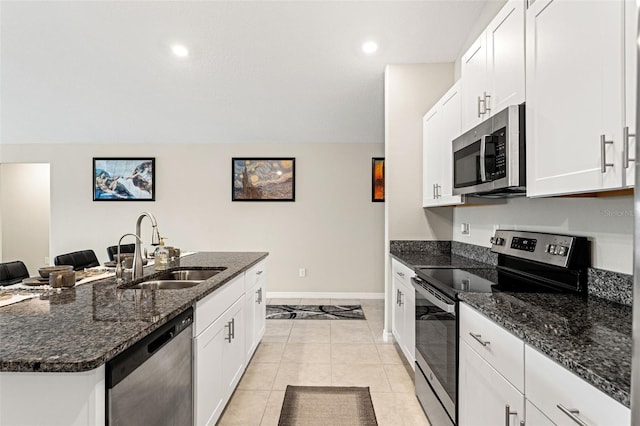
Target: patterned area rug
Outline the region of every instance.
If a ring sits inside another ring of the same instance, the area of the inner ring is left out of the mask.
[[[324,387],[302,386],[287,386],[278,426],[316,426],[339,425],[368,426],[378,426],[370,394],[368,387]]]
[[[343,319],[350,320],[362,320],[366,319],[363,311],[361,305],[267,305],[267,319],[305,319],[322,320],[320,319],[335,320]]]

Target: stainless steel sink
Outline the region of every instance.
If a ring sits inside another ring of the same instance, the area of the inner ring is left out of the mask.
[[[219,267],[218,268],[198,269],[184,269],[167,272],[149,279],[138,284],[125,287],[128,289],[140,289],[163,290],[161,289],[173,290],[189,288],[193,287],[221,272],[227,268]]]

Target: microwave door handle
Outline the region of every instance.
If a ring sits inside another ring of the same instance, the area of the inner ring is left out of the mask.
[[[480,174],[481,182],[485,182],[487,181],[486,174],[486,147],[487,139],[491,137],[490,135],[485,135],[481,137],[480,154]]]

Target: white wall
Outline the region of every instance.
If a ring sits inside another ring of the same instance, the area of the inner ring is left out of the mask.
[[[167,244],[187,250],[270,251],[269,292],[350,292],[383,293],[384,240],[383,236],[384,204],[371,202],[371,158],[383,154],[383,144],[134,144],[0,145],[3,162],[49,162],[51,166],[51,255],[87,248],[94,249],[101,260],[107,260],[106,247],[115,244],[123,233],[135,232],[135,221],[141,211],[150,211],[157,217],[161,234],[168,237]],[[296,156],[296,202],[231,202],[231,158],[235,156]],[[156,202],[92,202],[92,160],[93,156],[156,156]],[[143,223],[143,241],[150,241],[150,227],[146,219]],[[306,278],[298,278],[298,269],[304,267],[309,270]]]
[[[45,258],[49,258],[49,233],[50,197],[49,164],[0,164],[0,183],[2,187],[0,194],[0,209],[2,213],[0,223],[2,240],[0,258],[4,262],[8,261],[21,260],[25,263],[31,275],[37,275],[37,269],[46,264]]]
[[[592,266],[597,268],[631,274],[633,263],[633,196],[622,197],[578,198],[546,198],[530,199],[524,198],[510,199],[506,205],[489,205],[458,208],[454,209],[454,240],[489,247],[489,240],[496,224],[505,229],[532,230],[586,236],[592,240]],[[470,223],[471,230],[469,237],[460,235],[460,223]]]

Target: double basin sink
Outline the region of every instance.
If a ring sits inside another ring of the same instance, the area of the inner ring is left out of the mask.
[[[215,267],[217,268],[197,269],[181,269],[167,272],[136,284],[125,287],[128,289],[175,290],[189,288],[193,287],[221,272],[225,270],[225,267]]]

